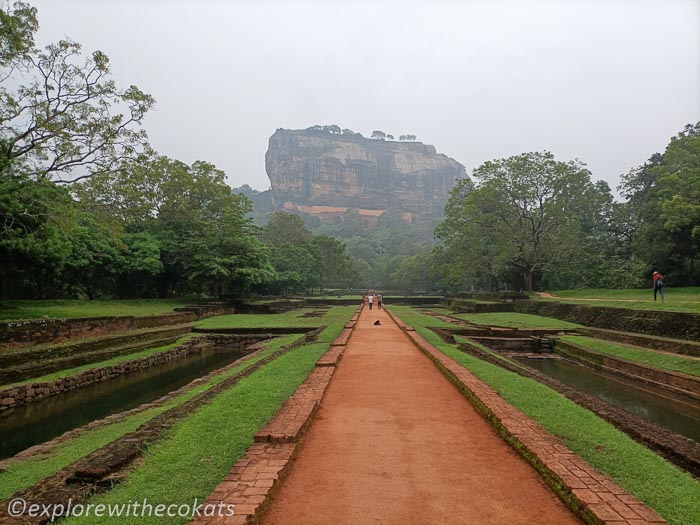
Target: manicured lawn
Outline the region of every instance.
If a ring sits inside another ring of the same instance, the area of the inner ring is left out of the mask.
[[[700,313],[700,287],[692,287],[678,288],[668,287],[664,288],[665,296],[665,302],[653,302],[653,291],[651,286],[647,289],[628,289],[620,290],[598,289],[585,289],[549,291],[555,298],[545,298],[533,297],[539,300],[550,300],[576,304],[587,304],[593,306],[604,306],[648,310],[671,311],[682,311]]]
[[[700,377],[700,359],[693,359],[685,356],[661,353],[650,350],[617,344],[589,337],[579,336],[562,336],[562,341],[569,342],[583,346],[604,354],[629,360],[634,361],[663,369],[675,371]]]
[[[312,370],[316,361],[329,346],[325,343],[318,343],[293,350],[243,380],[232,388],[216,397],[212,402],[172,428],[167,439],[157,443],[148,449],[141,465],[121,484],[108,493],[91,498],[90,503],[116,504],[147,499],[155,504],[192,504],[196,497],[201,503],[224,478],[234,464],[253,442],[254,433],[267,422]],[[160,523],[177,524],[189,522],[188,518],[158,518],[146,517],[103,518],[99,523],[142,524]],[[68,519],[65,524],[95,523],[94,517]]]
[[[520,313],[506,312],[492,313],[472,314],[468,313],[454,314],[454,316],[475,324],[483,325],[507,327],[522,328],[542,328],[565,329],[574,329],[579,327],[580,325],[552,318]]]
[[[50,454],[33,456],[24,461],[15,464],[0,473],[0,499],[8,498],[15,492],[51,475],[70,464],[128,433],[134,431],[142,424],[168,409],[181,405],[198,394],[217,385],[226,379],[252,366],[278,349],[284,344],[288,344],[298,338],[298,334],[281,337],[266,343],[266,349],[257,356],[222,374],[217,375],[206,383],[193,388],[170,401],[162,406],[149,409],[114,423],[83,432],[75,438],[59,445]]]
[[[194,301],[184,298],[176,299],[109,300],[42,300],[38,301],[24,300],[0,300],[0,320],[14,320],[44,318],[65,318],[133,315],[140,316],[172,312],[174,308],[192,304]]]
[[[458,350],[456,346],[443,343],[436,334],[425,327],[432,325],[433,319],[410,308],[395,307],[394,311],[408,324],[413,325],[422,337],[467,368],[478,377],[497,390],[502,397],[542,425],[565,442],[571,449],[657,511],[672,525],[686,525],[700,523],[700,481],[633,440],[591,412],[577,405],[544,385],[468,355]]]

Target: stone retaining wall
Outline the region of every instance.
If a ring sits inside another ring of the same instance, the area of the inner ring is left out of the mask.
[[[583,334],[600,339],[632,345],[639,347],[692,356],[700,357],[700,342],[686,341],[676,339],[640,334],[595,328],[586,327],[577,330]]]
[[[160,329],[150,329],[105,336],[87,340],[83,340],[73,343],[63,343],[56,345],[46,345],[15,349],[0,353],[0,369],[7,369],[29,363],[67,358],[77,358],[82,355],[126,347],[125,353],[131,352],[132,348],[136,349],[147,348],[150,342],[160,340],[164,338],[176,338],[192,331],[192,325],[177,325]],[[117,353],[113,355],[121,355]]]
[[[36,345],[46,343],[55,343],[68,340],[96,336],[111,333],[138,329],[190,323],[196,320],[196,316],[190,312],[181,312],[139,317],[135,316],[118,316],[62,319],[41,319],[22,321],[4,322],[0,323],[0,349],[10,347]]]
[[[172,349],[139,359],[130,360],[114,365],[87,370],[76,375],[40,383],[29,383],[0,390],[0,414],[10,409],[26,404],[31,403],[69,391],[84,387],[155,366],[196,353],[200,353],[209,349],[242,349],[274,336],[268,334],[262,335],[223,335],[198,337],[184,343]]]
[[[192,521],[192,525],[241,525],[258,523],[290,469],[313,417],[321,402],[349,338],[348,330],[352,331],[362,309],[361,305],[342,334],[334,340],[328,351],[318,360],[312,372],[267,424],[255,434],[255,442],[208,497],[205,504],[217,505],[222,500],[235,505],[235,515],[225,520],[219,517],[198,517]]]
[[[578,390],[530,367],[524,367],[518,362],[499,356],[470,344],[461,344],[457,347],[462,351],[497,366],[544,384],[581,406],[590,410],[636,440],[660,454],[672,462],[700,478],[700,444],[686,437],[682,436],[595,396]]]
[[[694,376],[673,371],[660,369],[647,365],[604,354],[576,344],[555,339],[554,350],[558,354],[594,368],[633,379],[700,401],[700,378]]]
[[[494,428],[499,435],[504,439],[539,472],[544,480],[574,512],[587,524],[643,525],[667,523],[661,516],[565,446],[561,441],[536,422],[505,401],[497,392],[465,368],[425,340],[411,327],[402,323],[404,332],[422,352],[428,356],[443,373],[472,403]],[[399,318],[390,313],[394,319]]]
[[[13,496],[29,502],[52,503],[64,507],[79,504],[88,498],[105,491],[124,480],[134,462],[143,455],[148,446],[159,440],[172,428],[173,424],[186,418],[217,395],[230,388],[243,378],[249,376],[281,355],[289,351],[299,341],[295,341],[292,345],[286,345],[243,370],[200,393],[191,399],[164,412],[145,422],[135,431],[122,436],[53,474],[26,488],[16,492]],[[31,517],[27,515],[16,517],[9,515],[6,501],[0,503],[0,525],[44,525],[50,520],[42,515]],[[209,374],[190,383],[154,402],[142,405],[139,409],[144,410],[156,405],[165,403],[196,385],[204,383],[222,371],[214,371]],[[230,370],[253,358],[256,353],[252,353],[226,366],[224,370]]]
[[[700,341],[700,314],[680,312],[638,310],[562,303],[551,301],[516,301],[514,305],[516,312],[549,317],[594,327],[622,331],[643,333],[657,336],[695,341]]]
[[[0,349],[9,347],[26,346],[58,342],[101,335],[109,333],[190,323],[208,317],[233,313],[234,308],[217,306],[212,308],[197,309],[197,314],[193,311],[183,311],[145,316],[112,316],[58,319],[39,319],[20,321],[0,322]]]

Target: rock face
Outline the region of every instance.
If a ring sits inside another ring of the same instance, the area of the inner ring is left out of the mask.
[[[377,215],[377,210],[393,210],[402,212],[409,217],[442,217],[449,194],[457,179],[467,177],[464,166],[442,154],[437,154],[434,147],[417,142],[397,142],[368,139],[357,135],[334,134],[324,131],[279,129],[271,136],[266,157],[266,170],[271,182],[273,203],[277,209],[319,214],[342,213],[348,209],[359,210],[362,215]]]

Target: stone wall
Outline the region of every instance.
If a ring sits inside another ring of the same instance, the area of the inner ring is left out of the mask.
[[[555,353],[600,370],[623,376],[655,386],[700,401],[700,378],[686,374],[668,370],[661,369],[600,353],[573,343],[555,340]]]
[[[0,354],[0,384],[16,383],[33,377],[39,377],[57,371],[73,368],[123,355],[127,355],[143,350],[173,344],[181,337],[192,330],[192,325],[177,325],[160,329],[140,330],[126,335],[110,336],[54,346],[34,346]]]
[[[172,349],[139,359],[130,360],[114,365],[87,370],[77,375],[40,383],[29,383],[0,390],[0,412],[25,404],[39,401],[67,391],[85,387],[98,382],[106,381],[141,370],[155,366],[196,353],[202,352],[208,349],[239,350],[273,337],[268,334],[261,335],[243,334],[239,335],[224,335],[200,336],[184,343]]]
[[[234,313],[234,308],[217,306],[208,309],[200,310],[196,313],[192,311],[184,311],[145,316],[112,316],[58,319],[39,319],[20,321],[0,322],[0,349],[19,346],[27,346],[48,343],[55,343],[72,339],[96,336],[115,332],[190,323],[203,318]]]
[[[552,301],[514,301],[514,307],[516,312],[554,318],[593,327],[630,332],[636,332],[664,337],[700,341],[700,314],[680,312],[637,310],[561,303]]]
[[[578,329],[580,333],[600,339],[646,348],[668,352],[693,356],[700,357],[700,342],[690,341],[683,341],[676,339],[640,334],[586,327]]]

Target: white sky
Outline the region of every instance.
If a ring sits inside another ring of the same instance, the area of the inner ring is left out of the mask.
[[[298,1],[28,0],[39,9],[39,45],[67,36],[83,44],[85,52],[100,49],[111,58],[113,78],[122,86],[135,84],[156,98],[158,107],[144,120],[152,144],[160,153],[189,162],[206,159],[226,171],[231,186],[247,184],[262,190],[269,186],[263,162],[269,136],[278,128],[304,128],[314,124],[336,124],[370,135],[375,128],[397,136],[408,132],[465,165],[468,173],[484,161],[547,148],[560,160],[578,158],[588,164],[594,177],[618,186],[619,175],[644,162],[687,123],[700,121],[700,0],[483,1]]]

